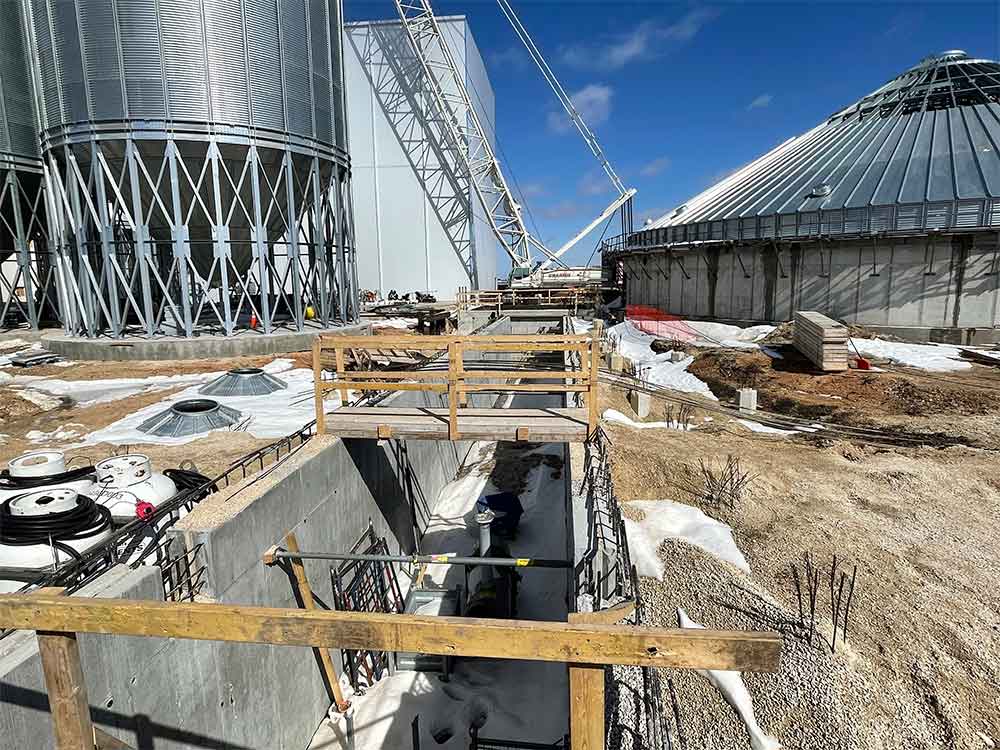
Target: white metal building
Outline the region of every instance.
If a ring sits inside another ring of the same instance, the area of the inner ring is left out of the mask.
[[[351,152],[359,288],[373,290],[384,296],[389,292],[431,291],[441,299],[453,299],[460,286],[483,289],[495,286],[497,243],[466,180],[443,169],[437,155],[441,146],[425,125],[432,108],[420,67],[401,24],[395,21],[369,21],[346,24],[344,50],[349,142]],[[494,95],[483,63],[465,16],[439,17],[442,33],[459,69],[465,71],[465,83],[481,121],[495,140]]]

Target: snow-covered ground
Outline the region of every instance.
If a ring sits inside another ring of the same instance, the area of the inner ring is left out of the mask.
[[[616,410],[610,409],[606,409],[600,417],[606,421],[616,422],[631,427],[638,429],[672,429],[684,431],[690,431],[694,426],[689,422],[681,423],[677,420],[653,422],[638,422],[633,420],[626,415]]]
[[[695,359],[688,354],[678,362],[671,362],[671,352],[654,353],[649,345],[658,337],[642,332],[628,321],[612,326],[608,331],[609,340],[613,340],[616,351],[635,363],[637,375],[651,384],[687,393],[696,393],[712,399],[717,399],[706,384],[686,370]]]
[[[641,576],[662,579],[665,568],[658,551],[664,540],[670,538],[681,539],[748,573],[751,568],[736,544],[729,526],[706,515],[696,507],[668,500],[636,501],[629,503],[629,507],[642,512],[645,518],[638,522],[625,518],[625,523],[630,555]]]
[[[48,447],[66,449],[104,442],[117,445],[134,444],[151,444],[178,445],[194,441],[208,433],[176,437],[162,437],[139,432],[138,425],[178,401],[203,397],[197,392],[201,386],[224,373],[215,373],[96,381],[71,381],[30,376],[18,376],[7,382],[28,386],[33,391],[72,398],[83,406],[104,403],[140,393],[168,389],[191,382],[190,387],[135,412],[105,427],[83,435],[70,424],[63,425],[49,432],[33,431],[25,435],[31,442]],[[267,372],[278,376],[287,383],[287,388],[265,396],[213,397],[220,403],[239,410],[247,424],[240,428],[257,438],[279,438],[295,432],[316,417],[313,397],[313,372],[308,368],[291,369],[293,364],[290,359],[277,359],[262,368]],[[328,400],[335,405],[339,397],[335,391]]]
[[[352,696],[349,717],[353,730],[353,743],[347,742],[347,718],[335,714],[322,724],[310,746],[313,750],[411,748],[412,721],[419,715],[420,747],[458,750],[469,746],[469,726],[477,722],[484,737],[553,743],[567,731],[568,701],[567,673],[564,664],[484,659],[459,660],[447,684],[434,674],[401,671],[379,682],[362,696]],[[445,487],[438,497],[421,544],[422,553],[472,553],[478,537],[470,518],[477,498],[500,490],[489,480],[489,465],[497,444],[479,442],[472,447],[461,477]],[[508,543],[513,557],[566,557],[566,492],[563,478],[553,478],[553,469],[543,464],[530,470],[525,489],[520,498],[524,511],[518,536]],[[521,584],[518,619],[566,620],[566,576],[564,570],[524,569]],[[454,566],[428,565],[427,575],[435,584],[462,582],[462,570]],[[548,453],[563,457],[562,446],[549,445],[524,453]]]
[[[18,386],[60,397],[68,397],[83,407],[114,401],[140,394],[170,389],[186,385],[200,385],[205,384],[223,375],[223,371],[174,375],[151,376],[143,378],[120,378],[93,380],[67,380],[42,376],[16,375],[4,381],[5,385]],[[292,369],[294,363],[289,359],[276,359],[262,369],[273,375],[279,375]]]
[[[962,359],[961,350],[954,346],[931,344],[914,344],[873,339],[851,338],[851,344],[862,356],[883,359],[888,359],[901,365],[937,372],[956,371],[969,369],[973,366],[966,360]]]
[[[419,322],[416,318],[402,317],[394,317],[375,320],[372,324],[372,329],[385,328],[395,328],[400,329],[415,328]]]

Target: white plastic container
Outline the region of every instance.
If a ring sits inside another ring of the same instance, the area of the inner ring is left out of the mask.
[[[47,477],[55,477],[66,472],[65,456],[62,452],[53,450],[39,450],[23,454],[9,461],[7,467],[12,478],[37,479],[43,479]],[[93,497],[96,491],[93,479],[87,478],[69,482],[53,479],[50,485],[75,489],[78,493]],[[0,502],[42,487],[34,488],[10,489],[0,488]]]
[[[119,523],[131,521],[137,517],[136,508],[141,503],[148,503],[155,508],[176,494],[177,488],[174,482],[167,476],[154,472],[149,457],[141,454],[131,454],[108,458],[96,464],[97,476],[96,489],[93,496],[96,502],[110,509],[114,520]]]
[[[73,556],[69,552],[47,544],[15,545],[0,543],[0,567],[13,568],[26,571],[36,571],[40,574],[72,560]],[[73,487],[48,487],[23,493],[10,500],[10,513],[15,516],[42,516],[69,511],[76,507],[79,494]],[[112,527],[107,527],[83,539],[60,542],[66,546],[80,553],[84,553],[104,543],[112,534]],[[18,580],[0,579],[0,594],[19,590],[25,583]]]

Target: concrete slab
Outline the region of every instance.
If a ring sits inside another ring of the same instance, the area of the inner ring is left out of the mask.
[[[285,331],[268,334],[248,331],[231,336],[166,337],[151,339],[135,337],[119,339],[104,338],[96,339],[68,336],[61,332],[47,332],[39,338],[45,348],[70,360],[83,361],[93,360],[104,361],[167,360],[201,359],[273,354],[292,351],[304,351],[309,349],[315,336],[321,333],[336,335],[361,335],[370,333],[370,323],[364,323],[359,325],[328,328],[315,327],[302,331]]]

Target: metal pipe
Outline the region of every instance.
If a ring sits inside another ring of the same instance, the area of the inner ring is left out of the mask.
[[[440,564],[474,566],[486,565],[500,567],[528,567],[564,569],[573,567],[572,562],[567,560],[536,558],[512,558],[464,557],[449,553],[430,555],[395,555],[305,552],[292,553],[282,548],[274,552],[274,559],[311,559],[349,561],[391,562],[417,564]]]

